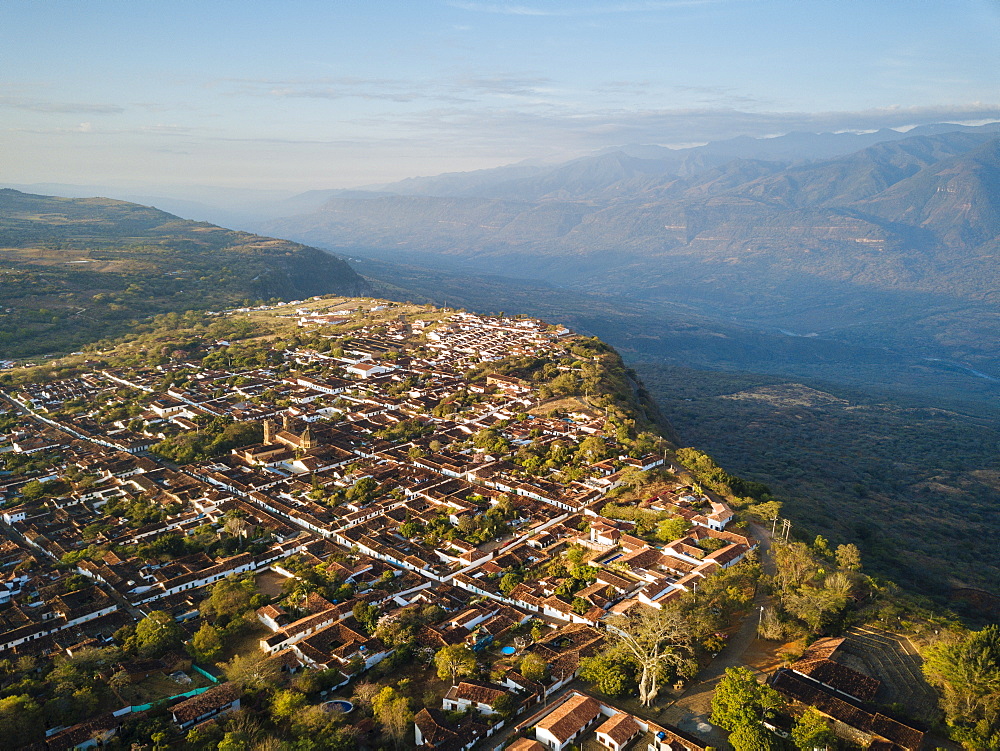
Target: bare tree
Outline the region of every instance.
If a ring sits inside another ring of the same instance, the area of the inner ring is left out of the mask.
[[[381,687],[371,682],[365,682],[357,683],[354,688],[353,697],[356,701],[368,707],[372,707],[373,699],[381,692]]]
[[[613,642],[622,646],[635,660],[640,670],[639,698],[642,705],[649,706],[658,695],[660,670],[665,665],[682,665],[692,654],[691,642],[692,638],[689,626],[681,614],[674,607],[658,610],[651,608],[634,609],[630,614],[609,619],[607,626]]]
[[[248,534],[249,525],[244,518],[237,516],[232,516],[224,524],[224,530],[232,536],[238,538],[247,536]]]

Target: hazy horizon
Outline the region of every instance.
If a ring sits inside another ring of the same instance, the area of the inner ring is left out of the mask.
[[[0,80],[5,184],[59,183],[149,188],[199,186],[297,191],[388,183],[408,177],[490,168],[530,159],[562,160],[629,142],[683,146],[741,136],[764,137],[795,131],[828,132],[904,128],[928,123],[999,121],[1000,9],[989,1],[868,4],[674,0],[662,2],[457,2],[334,4],[301,0],[270,7],[181,1],[167,5],[12,1],[3,7],[5,75]]]

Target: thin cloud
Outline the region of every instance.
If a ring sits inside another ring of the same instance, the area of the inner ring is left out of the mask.
[[[418,82],[395,79],[348,77],[323,77],[308,79],[301,78],[281,79],[244,79],[240,78],[226,79],[216,83],[232,87],[227,93],[234,96],[247,96],[271,98],[293,98],[327,100],[337,100],[351,98],[373,101],[386,101],[405,103],[429,98],[456,103],[463,101],[442,93],[430,94],[427,85]]]
[[[332,100],[351,98],[374,101],[389,101],[401,103],[411,102],[426,97],[411,93],[400,93],[365,91],[341,89],[330,87],[305,87],[301,88],[288,86],[272,88],[263,93],[267,96],[285,98],[321,99]]]
[[[40,113],[71,114],[120,114],[126,111],[119,105],[107,104],[70,102],[56,102],[30,98],[7,96],[0,96],[0,107],[30,111]]]
[[[546,93],[550,90],[554,83],[551,79],[544,77],[493,76],[484,76],[480,77],[471,77],[458,80],[453,86],[454,92],[462,92],[508,96],[535,96]]]
[[[408,103],[422,100],[453,104],[470,104],[483,95],[530,98],[548,95],[554,83],[551,79],[539,76],[511,75],[471,76],[457,79],[437,81],[336,77],[308,79],[227,79],[220,83],[233,86],[227,94],[269,98],[293,98],[327,100],[354,99]]]
[[[575,112],[553,107],[466,110],[453,108],[430,110],[396,120],[397,129],[411,133],[425,144],[451,144],[453,151],[462,148],[480,153],[491,150],[519,153],[525,157],[541,156],[572,151],[578,153],[630,143],[658,144],[671,146],[728,139],[739,136],[764,137],[796,131],[829,132],[848,130],[874,130],[942,122],[963,122],[1000,120],[1000,106],[975,103],[962,107],[892,107],[855,111],[810,113],[806,112],[773,112],[711,107],[675,109],[611,110],[596,112]]]

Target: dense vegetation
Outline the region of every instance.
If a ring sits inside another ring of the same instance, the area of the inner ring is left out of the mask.
[[[314,248],[179,219],[160,210],[107,199],[64,199],[0,190],[0,349],[5,357],[25,357],[44,353],[65,352],[104,337],[122,335],[139,321],[155,314],[228,308],[256,300],[275,298],[292,299],[327,293],[362,294],[367,285],[342,261]]]
[[[924,672],[930,682],[942,689],[941,705],[954,738],[967,748],[985,751],[1000,747],[1000,630],[995,624],[976,632],[950,633],[924,651]]]
[[[1000,427],[995,416],[934,408],[910,399],[880,400],[843,389],[819,390],[771,377],[709,372],[642,364],[635,366],[684,442],[699,446],[733,472],[768,484],[785,504],[785,515],[814,534],[820,533],[838,543],[856,543],[861,549],[868,569],[925,592],[945,594],[949,585],[979,586],[996,592],[1000,574],[1000,558],[992,541],[998,527],[995,509],[1000,490]]]

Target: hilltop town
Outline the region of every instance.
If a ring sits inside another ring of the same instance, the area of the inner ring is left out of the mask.
[[[70,376],[10,379],[4,390],[3,542],[0,546],[0,657],[6,676],[0,715],[22,748],[59,749],[130,743],[197,748],[250,747],[269,732],[309,748],[378,748],[388,741],[434,749],[562,749],[585,742],[619,751],[629,745],[661,751],[706,749],[710,742],[615,700],[634,679],[645,703],[693,678],[751,611],[760,536],[738,520],[732,502],[700,484],[644,414],[641,395],[614,352],[598,341],[531,318],[477,315],[367,300],[320,299],[213,315],[283,321],[283,335],[226,339],[200,336],[180,345],[79,360]],[[852,703],[873,699],[877,683],[821,654],[823,673],[784,671],[775,685],[794,700],[849,717]],[[605,657],[654,621],[664,632],[650,676],[641,656],[624,666]],[[919,748],[924,732],[882,715],[859,732],[887,748]],[[253,731],[233,721],[242,705],[268,718]]]

